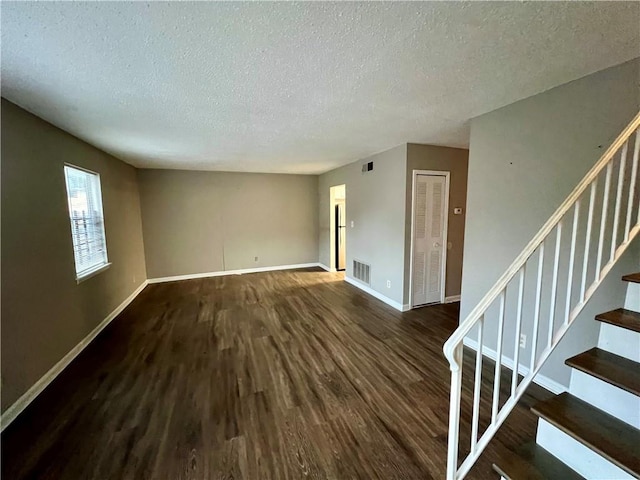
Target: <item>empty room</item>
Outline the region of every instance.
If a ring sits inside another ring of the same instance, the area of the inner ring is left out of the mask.
[[[0,179],[1,237],[1,478],[6,479],[233,479],[256,480],[305,479],[640,479],[640,2],[180,2],[1,1]]]

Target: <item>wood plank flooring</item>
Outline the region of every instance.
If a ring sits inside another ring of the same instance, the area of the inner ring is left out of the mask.
[[[432,306],[405,313],[398,312],[342,281],[342,276],[313,268],[149,285],[123,313],[6,429],[2,436],[2,479],[21,479],[444,479],[449,397],[449,369],[440,347],[457,325],[459,304]],[[496,479],[490,465],[501,449],[512,450],[535,437],[536,418],[527,406],[551,394],[533,385],[467,478]],[[466,376],[462,436],[468,439],[472,380]],[[490,395],[483,392],[482,420],[486,426],[490,413]],[[471,366],[476,354],[465,350],[465,368]],[[493,378],[491,362],[485,362],[486,378]]]

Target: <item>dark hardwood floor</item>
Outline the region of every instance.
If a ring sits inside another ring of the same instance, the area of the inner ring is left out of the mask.
[[[342,275],[311,269],[224,277],[151,285],[2,433],[2,479],[300,479],[304,478],[419,479],[444,479],[449,397],[449,369],[440,347],[457,325],[459,304],[432,306],[401,314],[340,280]],[[551,394],[533,385],[467,478],[497,478],[490,465],[502,448],[512,450],[534,438],[536,418],[527,408],[535,399],[547,399]],[[468,438],[472,379],[464,379],[463,438]],[[484,424],[489,419],[490,395],[483,392],[481,407]],[[466,366],[471,366],[476,354],[465,351]],[[488,378],[493,378],[490,362],[484,362]]]

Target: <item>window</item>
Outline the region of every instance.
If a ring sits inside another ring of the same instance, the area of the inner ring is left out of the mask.
[[[103,270],[109,266],[107,256],[106,241],[99,174],[65,164],[64,169],[70,218],[75,263],[76,277],[78,281],[89,277]]]

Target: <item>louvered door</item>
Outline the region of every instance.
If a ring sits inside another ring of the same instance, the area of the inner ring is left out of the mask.
[[[417,175],[414,183],[413,216],[413,238],[412,287],[412,306],[416,306],[430,303],[441,302],[443,298],[444,280],[443,276],[446,240],[445,236],[446,192],[446,177],[438,175]]]

